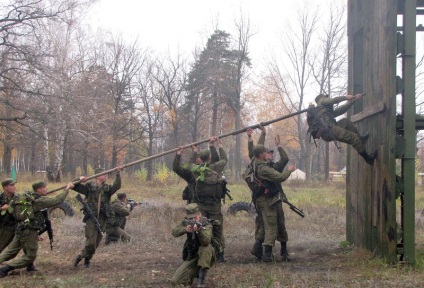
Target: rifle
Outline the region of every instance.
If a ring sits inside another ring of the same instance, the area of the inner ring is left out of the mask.
[[[303,218],[305,217],[305,215],[303,211],[303,210],[300,209],[295,206],[286,199],[283,199],[283,202],[287,204],[288,206],[289,204],[289,208],[297,214]]]
[[[127,199],[127,204],[129,204],[131,208],[131,212],[134,208],[135,207],[146,203],[139,201],[141,202],[137,202],[133,199]]]
[[[48,212],[47,208],[41,210],[45,222],[44,223],[45,225],[43,229],[38,232],[38,235],[42,235],[45,232],[49,233],[48,234],[49,240],[50,242],[51,252],[53,249],[54,236],[53,233],[51,220],[48,217]]]
[[[229,193],[230,191],[227,187],[228,182],[227,182],[225,178],[224,178],[222,183],[223,187],[223,191],[222,196],[223,202],[225,205],[225,199],[226,195],[232,202],[233,198]]]
[[[83,208],[81,209],[84,213],[84,215],[87,215],[89,219],[91,219],[97,228],[98,232],[102,234],[100,235],[104,235],[99,222],[92,210],[91,210],[89,206],[82,198],[80,194],[77,194],[76,198],[83,206]]]
[[[195,225],[202,230],[206,228],[203,227],[203,224],[199,222],[194,220],[190,220],[186,219],[185,222],[186,224],[184,225],[189,225],[193,228],[194,228],[194,224]],[[194,241],[195,237],[196,231],[193,230],[192,234],[192,238]]]
[[[255,129],[261,126],[263,127],[282,120],[287,119],[300,114],[304,113],[308,111],[308,109],[304,109],[293,113],[271,120],[263,122],[253,125],[228,133],[216,136],[220,139],[225,137],[232,136],[246,132],[248,128]],[[158,158],[171,153],[177,152],[181,148],[179,147],[173,149],[141,159],[122,165],[123,170],[124,169],[131,166],[154,159]],[[97,174],[85,178],[87,181],[103,175],[109,174],[116,171],[116,168],[112,168],[114,169],[107,170]],[[183,149],[209,142],[210,138],[182,146]],[[68,186],[66,185],[53,189],[46,193],[49,194],[66,188]],[[80,183],[80,180],[73,181],[73,185]]]

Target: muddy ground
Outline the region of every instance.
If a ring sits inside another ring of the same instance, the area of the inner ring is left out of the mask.
[[[407,265],[388,265],[384,260],[374,258],[369,252],[353,247],[340,248],[340,244],[345,240],[345,210],[339,207],[329,207],[317,209],[311,206],[304,207],[306,218],[301,218],[285,207],[289,237],[289,250],[292,262],[281,262],[279,255],[279,242],[273,250],[277,261],[273,264],[255,263],[250,251],[253,242],[254,224],[254,217],[244,214],[233,216],[225,215],[226,255],[227,262],[218,264],[210,270],[206,282],[209,287],[424,287],[424,272],[420,269],[414,269]],[[183,204],[154,202],[142,207],[136,208],[128,220],[127,229],[133,237],[132,243],[106,246],[102,243],[95,255],[90,269],[85,269],[81,264],[76,270],[72,269],[72,261],[84,245],[82,216],[78,210],[74,217],[57,217],[53,219],[56,237],[53,251],[51,251],[47,240],[41,241],[36,265],[39,271],[30,273],[23,269],[12,272],[10,276],[0,279],[0,287],[172,287],[168,280],[181,262],[181,250],[185,237],[173,238],[170,233],[174,225],[184,217]],[[422,257],[423,250],[422,244],[417,244],[417,256]]]

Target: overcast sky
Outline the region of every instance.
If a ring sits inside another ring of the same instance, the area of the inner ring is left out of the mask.
[[[306,0],[217,0],[212,1],[198,0],[157,0],[151,1],[129,0],[100,0],[92,9],[89,15],[94,28],[100,27],[118,33],[122,33],[126,39],[134,39],[138,37],[139,43],[143,46],[147,46],[158,52],[165,52],[169,49],[173,55],[179,49],[185,53],[191,53],[198,46],[203,46],[206,40],[212,33],[212,24],[217,22],[220,29],[230,33],[234,26],[234,20],[239,14],[240,8],[251,21],[251,29],[257,33],[251,40],[251,56],[254,63],[275,46],[275,40],[289,19],[296,15],[296,7],[306,1],[312,10],[326,5],[327,0],[310,1]],[[331,0],[335,1],[346,1],[344,0]]]

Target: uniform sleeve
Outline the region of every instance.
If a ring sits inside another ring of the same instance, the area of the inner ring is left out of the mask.
[[[224,169],[226,164],[227,164],[228,159],[225,151],[223,148],[219,148],[220,158],[220,160],[219,161],[215,163],[210,165],[210,169],[216,171],[217,173],[221,173]]]
[[[266,165],[263,165],[258,168],[257,174],[260,179],[271,181],[274,182],[284,182],[291,174],[291,172],[287,170],[282,172],[279,172],[273,168]]]
[[[317,104],[320,105],[329,106],[340,103],[340,102],[345,101],[347,100],[345,96],[339,96],[341,97],[328,98],[330,97],[325,97],[321,99],[320,100]]]
[[[264,145],[265,143],[266,132],[262,131],[261,130],[260,138],[259,136],[258,144]]]
[[[179,155],[177,154],[174,160],[173,166],[173,170],[176,174],[187,182],[189,183],[189,182],[193,181],[192,178],[193,178],[192,173],[189,169],[182,167],[180,163],[181,155]]]
[[[80,183],[76,183],[78,184],[75,184],[73,189],[71,190],[75,190],[74,191],[79,193],[85,196],[88,196],[89,189],[88,185],[90,184],[88,183],[84,183],[86,184]]]
[[[207,245],[211,244],[212,236],[212,227],[213,227],[209,222],[204,228],[206,229],[202,229],[198,234],[199,241],[202,246],[209,246]]]
[[[253,149],[254,145],[253,144],[253,140],[249,140],[251,141],[248,141],[248,153],[249,159],[252,159],[254,155],[253,153]]]
[[[110,187],[110,194],[111,196],[117,191],[121,188],[121,176],[119,172],[117,172],[116,175],[115,179],[113,183]]]
[[[353,101],[351,101],[341,106],[334,110],[333,115],[336,117],[341,115],[347,112],[353,105]]]
[[[211,156],[211,162],[210,162],[211,164],[216,162],[219,161],[220,158],[217,150],[215,146],[214,145],[210,145],[212,146],[209,146],[209,148]]]
[[[181,222],[181,223],[174,227],[174,229],[172,231],[172,235],[175,237],[179,237],[186,234],[187,233],[186,230],[186,226],[184,221]]]
[[[118,200],[111,205],[111,207],[114,212],[123,216],[128,216],[130,213],[130,208],[126,208],[123,204],[121,204]]]
[[[65,189],[62,193],[59,194],[54,197],[48,197],[44,196],[34,200],[34,204],[33,206],[34,212],[40,211],[41,210],[45,208],[48,208],[61,203],[65,200],[68,195],[69,191],[69,189]]]
[[[280,156],[280,160],[277,162],[276,163],[277,167],[276,170],[280,172],[282,172],[289,161],[288,155],[287,154],[285,150],[281,147],[277,147]]]

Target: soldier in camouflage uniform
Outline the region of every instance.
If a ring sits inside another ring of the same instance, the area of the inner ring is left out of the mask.
[[[103,232],[105,229],[107,220],[111,212],[110,201],[113,194],[121,188],[121,179],[120,172],[123,167],[116,167],[116,176],[113,184],[111,185],[106,184],[107,174],[96,177],[96,182],[82,183],[86,181],[86,177],[82,176],[80,179],[81,183],[76,184],[73,190],[85,196],[87,203],[97,218]],[[80,261],[84,259],[84,268],[90,268],[90,261],[101,241],[103,236],[98,230],[93,221],[85,214],[83,220],[85,224],[85,235],[86,239],[84,248],[78,256],[75,259],[73,264],[75,269]],[[105,170],[101,168],[95,168],[95,174],[99,174]]]
[[[108,218],[106,226],[106,235],[105,244],[107,245],[112,242],[116,242],[120,240],[125,243],[131,241],[131,236],[125,231],[126,219],[129,215],[134,206],[126,203],[127,197],[126,193],[117,193],[117,199],[111,204],[111,208],[112,212],[110,217]]]
[[[365,94],[357,94],[354,96],[350,95],[331,98],[327,95],[321,94],[314,99],[317,105],[314,109],[315,117],[322,119],[322,120],[328,128],[322,127],[321,122],[317,120],[312,125],[311,129],[317,130],[317,138],[321,138],[327,142],[336,140],[345,143],[350,144],[363,158],[367,164],[372,165],[377,155],[377,150],[370,154],[366,153],[365,144],[369,136],[368,133],[362,136],[359,135],[357,129],[349,119],[344,118],[336,122],[334,118],[347,112],[352,106],[355,100],[359,99]],[[334,110],[334,105],[347,100],[349,102]],[[331,133],[326,132],[328,129]]]
[[[16,257],[20,250],[23,250],[23,257],[10,261],[7,265],[0,268],[0,277],[5,277],[12,270],[31,266],[36,259],[38,248],[38,232],[44,228],[45,218],[41,211],[42,210],[61,203],[65,200],[69,192],[73,187],[72,181],[69,183],[66,189],[55,197],[46,197],[47,193],[46,184],[42,181],[38,181],[32,184],[34,193],[29,192],[19,196],[19,199],[13,200],[10,204],[13,208],[13,214],[17,222],[15,231],[15,235],[12,241],[0,255],[0,264]]]
[[[271,262],[273,258],[272,255],[272,249],[275,244],[275,240],[278,239],[282,242],[282,251],[284,246],[285,247],[283,243],[287,242],[287,231],[284,236],[284,230],[279,222],[284,221],[284,215],[281,215],[282,211],[282,193],[284,193],[281,186],[281,182],[285,181],[295,169],[294,165],[290,165],[287,171],[280,172],[274,167],[270,166],[267,160],[267,154],[271,151],[261,144],[258,144],[252,149],[255,157],[253,165],[255,166],[257,177],[262,183],[263,189],[256,200],[256,204],[260,211],[264,225],[265,235],[263,243],[264,249],[264,254],[262,260],[265,262]],[[284,260],[286,260],[282,254]]]
[[[224,252],[225,248],[225,242],[223,228],[224,219],[221,211],[222,205],[221,200],[223,196],[224,183],[223,172],[228,159],[225,151],[222,147],[221,141],[216,137],[211,137],[210,143],[218,142],[219,150],[220,160],[214,163],[211,163],[211,154],[209,150],[205,150],[199,151],[198,147],[193,146],[193,155],[192,159],[196,159],[196,163],[202,163],[200,164],[192,165],[192,171],[196,180],[194,199],[195,203],[197,203],[202,215],[213,221],[213,245],[217,254],[217,262],[225,262]]]
[[[173,166],[173,170],[176,174],[187,182],[187,185],[183,192],[183,200],[187,200],[187,204],[194,202],[194,197],[195,185],[196,181],[193,174],[187,165],[181,165],[181,155],[184,148],[180,147],[179,148],[174,159]],[[211,163],[215,163],[215,162],[219,161],[219,156],[215,146],[213,145],[214,139],[210,139],[209,145],[209,149],[211,154]],[[201,164],[201,162],[197,163],[198,160],[192,158],[189,163]],[[197,155],[192,156],[196,157]],[[196,158],[199,159],[201,158]]]
[[[280,254],[283,261],[290,261],[289,252],[288,254],[287,248],[288,234],[285,225],[285,218],[282,201],[277,201],[280,203],[275,203],[277,210],[277,216],[278,230],[277,239],[281,244]],[[262,218],[262,214],[259,207],[255,204],[257,212],[255,233],[255,243],[250,253],[255,256],[257,260],[261,260],[263,255],[263,250],[262,246],[265,236],[264,224]],[[280,160],[276,162],[273,162],[273,155],[274,151],[272,150],[267,151],[266,156],[266,160],[269,166],[273,168],[278,172],[282,172],[289,161],[287,153],[280,145],[280,138],[278,134],[274,140],[274,142],[279,152]],[[248,141],[249,157],[253,158],[253,140],[251,139],[252,129],[247,129]],[[258,143],[263,145],[265,141],[266,131],[264,127],[260,126],[261,134]],[[274,196],[282,199],[287,199],[285,193],[280,184],[276,186],[280,195]]]
[[[205,279],[208,271],[213,265],[215,261],[215,254],[214,249],[211,244],[213,227],[207,218],[203,217],[202,216],[196,203],[191,203],[186,206],[186,218],[172,230],[172,235],[175,237],[186,235],[187,238],[184,245],[183,252],[183,262],[171,278],[171,282],[176,285],[180,284],[187,285],[191,285],[195,276],[197,279],[197,287],[205,287]]]
[[[2,181],[1,184],[3,188],[3,193],[0,194],[0,210],[6,212],[2,212],[0,216],[0,252],[2,252],[9,244],[12,240],[15,234],[16,221],[13,214],[7,212],[9,208],[9,204],[13,199],[17,199],[16,190],[16,186],[15,188],[16,181],[10,178],[9,178]]]

